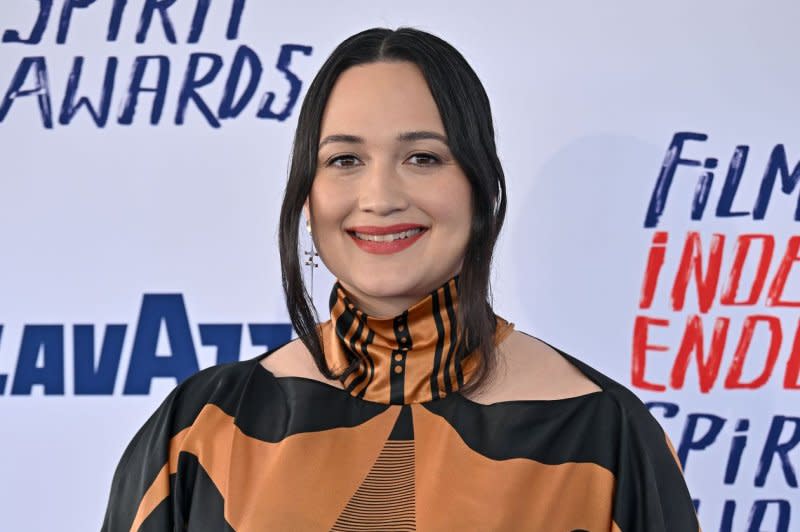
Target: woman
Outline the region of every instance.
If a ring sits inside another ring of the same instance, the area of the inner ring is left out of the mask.
[[[505,215],[504,175],[496,154],[489,102],[478,78],[460,54],[444,41],[417,29],[370,29],[346,39],[330,56],[310,86],[300,113],[289,179],[281,215],[281,260],[288,311],[300,338],[253,360],[208,368],[179,385],[135,437],[123,456],[114,479],[103,530],[395,530],[692,531],[699,526],[678,462],[663,431],[633,393],[569,355],[519,331],[494,314],[488,300],[491,255]],[[298,243],[301,218],[305,219],[322,260],[337,278],[330,297],[330,319],[320,325],[302,280]]]

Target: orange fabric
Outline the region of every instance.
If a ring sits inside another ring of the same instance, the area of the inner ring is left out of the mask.
[[[143,496],[130,529],[132,531],[137,531],[140,527],[146,518],[170,493],[170,486],[169,475],[173,473],[177,470],[177,453],[189,430],[189,427],[177,433],[172,439],[170,446],[170,457],[167,464],[162,467],[157,476]]]
[[[456,277],[400,315],[386,319],[369,317],[354,306],[342,289],[335,289],[330,320],[320,326],[328,365],[339,375],[355,360],[359,367],[340,379],[348,388],[346,392],[310,379],[267,376],[257,361],[219,368],[219,372],[239,371],[235,380],[208,371],[198,376],[182,397],[203,401],[190,427],[165,431],[158,447],[169,444],[166,464],[153,464],[135,473],[153,483],[140,495],[142,481],[114,483],[138,491],[131,531],[143,526],[171,529],[173,515],[219,529],[221,521],[238,532],[277,530],[395,531],[440,530],[632,531],[644,527],[655,530],[668,521],[670,529],[697,530],[691,498],[676,480],[669,456],[678,461],[671,442],[630,439],[642,448],[622,442],[627,452],[662,453],[652,462],[661,471],[633,467],[627,474],[647,479],[635,486],[652,485],[654,474],[672,475],[671,492],[616,494],[614,463],[601,445],[588,445],[606,422],[616,423],[621,400],[626,408],[645,413],[645,406],[621,396],[613,401],[614,384],[573,358],[573,363],[603,384],[604,394],[592,394],[580,403],[522,401],[480,406],[454,393],[473,375],[481,361],[478,351],[465,356],[457,369],[457,281]],[[513,325],[497,316],[494,342],[499,346],[513,331]],[[665,520],[664,501],[673,502],[673,492],[686,510]],[[550,407],[566,416],[563,424],[553,425],[547,414]],[[189,493],[172,494],[171,475],[178,473],[177,490],[190,489]],[[172,512],[156,510],[171,497]],[[139,441],[151,443],[153,434],[143,431]],[[242,378],[256,388],[240,388]],[[633,515],[624,505],[635,504]],[[622,424],[634,418],[623,414]],[[327,415],[340,419],[332,424]],[[197,464],[206,475],[198,476]]]
[[[366,531],[382,530],[415,531],[414,440],[388,440],[369,473],[344,509],[331,530],[333,532]]]
[[[448,423],[420,405],[412,405],[416,448],[417,525],[419,530],[535,530],[540,531],[607,530],[612,520],[613,473],[596,464],[572,462],[550,465],[523,458],[518,458],[499,461],[488,458],[470,449]]]
[[[144,519],[169,493],[168,466],[170,474],[176,472],[178,454],[185,451],[196,457],[226,501],[225,518],[238,532],[270,530],[292,530],[299,516],[291,510],[303,506],[303,520],[328,531],[376,461],[398,416],[401,407],[393,406],[383,413],[358,427],[333,429],[320,433],[303,433],[290,436],[277,443],[266,442],[243,434],[228,415],[214,405],[207,404],[192,426],[175,436],[171,441],[169,465],[165,465],[141,502],[131,530],[138,530]]]
[[[447,422],[420,405],[412,405],[415,441],[386,441],[402,407],[396,405],[360,426],[292,435],[275,444],[244,435],[227,414],[212,404],[205,406],[193,425],[172,438],[169,464],[165,465],[141,503],[132,530],[137,530],[146,516],[169,494],[168,472],[175,473],[179,452],[194,454],[226,501],[225,518],[237,531],[292,530],[299,521],[318,530],[331,530],[365,500],[380,499],[380,483],[390,480],[395,491],[398,480],[378,465],[414,471],[412,497],[416,505],[415,525],[418,530],[501,530],[510,528],[532,530],[606,530],[612,521],[611,511],[614,475],[598,464],[570,462],[552,466],[523,458],[497,461],[471,450]],[[410,507],[406,506],[395,510],[406,516]],[[491,512],[489,508],[503,508],[503,512]],[[303,507],[302,517],[296,512]],[[555,506],[564,511],[553,512]]]
[[[420,403],[445,396],[448,389],[453,392],[460,388],[456,370],[456,355],[459,341],[453,329],[456,325],[451,318],[455,316],[458,303],[457,279],[453,278],[411,307],[402,316],[404,321],[400,328],[405,327],[411,339],[411,348],[407,350],[398,335],[395,321],[399,317],[381,318],[369,316],[355,306],[338,282],[334,287],[335,298],[331,307],[331,319],[319,325],[327,364],[335,374],[342,374],[354,359],[358,361],[358,369],[340,379],[344,386],[351,394],[373,402],[390,403],[392,374],[403,373],[403,404]],[[513,324],[496,315],[495,345],[501,343],[513,330]],[[479,353],[471,353],[461,362],[464,383],[479,365]],[[346,314],[353,317],[347,330],[336,331],[337,323],[346,323],[342,318]],[[438,385],[438,397],[434,397],[430,382],[433,374]],[[406,352],[404,367],[400,367],[397,358],[399,352]],[[439,364],[435,371],[437,349],[439,353]],[[441,335],[437,327],[437,320],[441,327]],[[370,330],[373,334],[369,341]]]

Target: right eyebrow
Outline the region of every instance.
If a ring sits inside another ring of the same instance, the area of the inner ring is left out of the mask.
[[[324,138],[320,143],[318,149],[320,149],[325,145],[329,143],[339,142],[350,143],[363,144],[365,140],[361,137],[353,135],[341,134],[336,134],[334,135],[330,135]]]

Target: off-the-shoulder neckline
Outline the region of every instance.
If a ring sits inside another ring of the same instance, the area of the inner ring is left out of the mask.
[[[585,400],[603,395],[607,392],[602,384],[595,379],[593,375],[589,375],[580,367],[574,364],[574,358],[558,348],[541,339],[524,332],[519,331],[546,344],[565,358],[568,362],[574,366],[588,379],[602,389],[570,397],[550,399],[517,399],[498,401],[490,403],[483,403],[469,398],[458,392],[450,394],[479,407],[539,405],[544,406],[570,403]],[[271,378],[278,380],[307,382],[343,393],[358,401],[373,405],[394,406],[403,406],[371,401],[351,395],[344,389],[313,378],[293,375],[277,376],[264,366],[261,362],[281,347],[278,347],[254,358],[261,371],[265,372]],[[409,403],[425,405],[446,399],[446,398],[418,403]]]

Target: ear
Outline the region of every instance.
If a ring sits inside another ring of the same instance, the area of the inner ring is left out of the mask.
[[[310,213],[310,199],[307,197],[303,205],[303,216],[304,214],[306,220],[310,221],[311,220]]]

